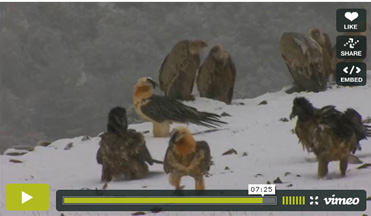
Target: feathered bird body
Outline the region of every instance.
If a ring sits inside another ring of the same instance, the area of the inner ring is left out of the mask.
[[[355,131],[353,129],[354,126],[352,121],[348,118],[341,111],[336,110],[334,106],[326,106],[318,110],[317,117],[318,127],[314,130],[313,139],[314,147],[314,151],[313,151],[316,155],[319,163],[318,168],[318,175],[322,177],[327,175],[328,171],[327,165],[331,161],[340,161],[340,167],[341,175],[345,177],[348,164],[348,159],[352,152],[353,152],[357,149],[358,141],[356,137]]]
[[[120,107],[116,107],[111,110],[108,117],[107,131],[101,135],[100,147],[99,148],[96,157],[98,164],[102,164],[102,173],[101,180],[105,182],[111,181],[113,178],[122,179],[120,178],[131,179],[139,179],[147,176],[149,170],[146,163],[152,165],[154,162],[146,146],[144,136],[132,129],[127,129],[126,109]]]
[[[201,112],[194,108],[183,104],[176,100],[165,96],[153,95],[153,88],[156,86],[153,80],[149,78],[141,78],[135,87],[134,92],[134,106],[138,115],[145,120],[154,123],[153,132],[155,137],[168,137],[170,130],[170,125],[172,122],[185,123],[191,123],[208,127],[217,127],[221,124],[225,124],[226,123],[218,119],[221,117],[215,113]]]
[[[317,92],[322,91],[326,89],[327,81],[326,73],[323,67],[322,49],[320,45],[315,41],[309,37],[305,35],[297,33],[291,32],[286,32],[281,35],[280,40],[280,48],[282,57],[285,61],[291,75],[300,91],[312,91]]]
[[[201,190],[205,189],[203,176],[208,172],[212,163],[211,158],[210,149],[207,142],[203,141],[195,141],[189,130],[184,127],[180,127],[173,130],[171,136],[169,143],[169,146],[166,152],[164,162],[164,171],[171,174],[169,178],[171,184],[175,186],[176,189],[181,189],[180,183],[182,176],[192,176],[195,180],[196,189]]]
[[[101,135],[100,148],[97,155],[97,161],[100,161],[103,166],[102,173],[102,181],[111,181],[113,177],[119,179],[138,179],[143,178],[148,175],[149,170],[146,162],[151,165],[153,164],[152,158],[145,144],[143,135],[139,133],[134,130],[128,130],[126,133],[119,136],[115,134],[109,133],[105,133]]]
[[[294,99],[293,105],[292,112],[290,116],[291,119],[298,115],[298,119],[296,123],[295,132],[298,138],[299,138],[299,142],[303,144],[303,150],[304,148],[309,152],[313,152],[313,148],[312,135],[311,131],[314,131],[317,126],[317,123],[315,119],[315,114],[317,110],[307,99],[302,97],[299,97]]]
[[[362,116],[355,110],[351,108],[348,108],[344,113],[346,117],[352,121],[354,126],[356,127],[352,128],[355,130],[357,140],[360,141],[364,139],[367,139],[367,137],[371,136],[370,127],[370,126],[364,124],[362,118]]]
[[[160,88],[165,94],[167,96],[171,98],[183,100],[192,100],[192,92],[196,73],[200,65],[200,58],[199,54],[203,48],[207,46],[207,44],[200,40],[184,40],[178,42],[171,51],[166,57],[161,65],[159,73]]]
[[[316,156],[319,164],[318,167],[318,175],[321,177],[326,176],[328,172],[327,166],[330,161],[340,161],[340,170],[342,175],[345,177],[349,156],[359,148],[359,141],[369,135],[367,128],[362,122],[362,119],[359,113],[352,109],[348,109],[345,113],[336,110],[333,105],[325,106],[320,109],[315,108],[306,98],[300,97],[294,99],[292,111],[290,118],[298,116],[295,131],[299,140],[308,151],[309,152],[313,152]]]
[[[334,69],[336,65],[333,65],[332,58],[333,53],[332,49],[333,49],[331,41],[329,36],[318,28],[314,28],[310,30],[310,37],[314,40],[320,45],[322,52],[322,60],[324,73],[326,78],[330,78],[334,79],[336,74],[335,75],[336,70]]]
[[[232,100],[235,80],[236,74],[236,69],[229,52],[225,51],[221,45],[218,44],[214,45],[209,54],[200,68],[198,72],[197,81],[197,87],[201,97],[205,97],[225,102],[226,104],[230,104]]]

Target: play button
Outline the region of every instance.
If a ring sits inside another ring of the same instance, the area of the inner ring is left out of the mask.
[[[21,202],[23,204],[33,198],[32,196],[22,191],[22,194],[21,197],[22,195]]]
[[[46,184],[6,184],[6,197],[5,204],[7,211],[47,211],[49,208],[49,186]],[[0,209],[0,216],[2,212]]]

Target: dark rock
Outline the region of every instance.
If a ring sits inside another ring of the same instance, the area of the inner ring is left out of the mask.
[[[283,183],[278,176],[273,182],[276,184],[280,184]]]
[[[85,141],[90,140],[90,137],[86,135],[82,138],[82,141]]]
[[[222,154],[223,156],[226,155],[237,154],[237,151],[234,149],[232,148]]]
[[[146,213],[142,211],[140,211],[132,213],[132,215],[146,215]]]
[[[27,146],[14,146],[11,148],[18,150],[32,151],[33,149],[33,147]]]
[[[248,156],[248,154],[249,153],[245,152],[241,155],[244,157],[244,156]]]
[[[69,150],[73,147],[73,143],[71,142],[72,143],[68,143],[64,149],[65,150]]]
[[[15,156],[21,156],[26,154],[28,152],[9,152],[4,155]]]
[[[227,166],[223,169],[225,170],[229,170],[231,169]]]
[[[50,145],[51,143],[52,142],[41,140],[43,141],[39,141],[37,144],[37,146],[41,146],[46,147]]]
[[[9,162],[14,163],[23,163],[23,161],[18,160],[14,159],[10,159]]]
[[[225,112],[224,112],[220,115],[223,117],[231,116],[231,115]]]
[[[290,121],[286,118],[280,118],[279,120],[283,122],[287,122]]]
[[[265,100],[261,101],[258,105],[267,105],[269,103]]]

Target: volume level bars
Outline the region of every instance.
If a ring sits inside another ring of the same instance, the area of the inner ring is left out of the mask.
[[[282,205],[305,205],[305,196],[282,196]]]

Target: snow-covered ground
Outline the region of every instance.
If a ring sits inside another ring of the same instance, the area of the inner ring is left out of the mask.
[[[340,111],[352,106],[365,117],[371,116],[371,83],[364,87],[348,88],[333,88],[321,93],[297,93],[289,95],[282,91],[274,93],[268,93],[253,99],[236,100],[229,106],[219,102],[201,98],[187,104],[196,107],[201,110],[214,112],[220,114],[225,112],[233,116],[222,118],[229,123],[222,127],[220,131],[195,135],[196,140],[205,140],[209,143],[215,165],[211,167],[210,176],[205,179],[207,189],[247,189],[247,184],[271,182],[278,177],[285,183],[277,184],[277,189],[365,189],[371,196],[371,169],[356,169],[360,164],[349,165],[347,176],[341,179],[337,162],[332,162],[329,167],[329,179],[318,179],[316,175],[317,171],[317,164],[314,160],[314,155],[306,153],[298,142],[296,135],[292,133],[296,120],[285,122],[279,119],[289,117],[293,99],[297,96],[305,96],[317,107],[332,104],[337,106]],[[0,215],[61,215],[55,209],[55,191],[61,189],[102,188],[104,184],[100,182],[101,166],[97,164],[95,157],[98,147],[99,137],[94,137],[84,141],[82,136],[77,138],[57,140],[47,147],[37,147],[32,151],[22,156],[0,156],[1,166],[1,198]],[[10,212],[5,210],[5,186],[9,183],[46,183],[50,185],[50,210],[46,212]],[[152,165],[150,169],[150,176],[142,180],[118,181],[109,183],[107,189],[172,189],[168,182],[168,178],[161,165]],[[368,200],[368,210],[364,212],[337,212],[333,213],[319,212],[203,212],[160,212],[155,215],[308,215],[359,215],[366,214],[371,215],[371,204]],[[168,138],[154,138],[150,132],[145,134],[148,148],[154,158],[162,160],[168,143]],[[361,143],[363,150],[355,153],[364,163],[371,163],[371,140],[366,140]],[[64,215],[129,215],[134,212],[87,212],[64,212]],[[151,130],[151,125],[147,123],[128,126],[139,131]],[[182,182],[186,189],[194,189],[194,183],[191,178],[184,178]],[[194,133],[207,130],[206,128],[194,125],[189,125],[190,130]],[[223,152],[235,148],[238,154],[222,156]],[[9,159],[17,159],[24,163],[10,163]],[[266,105],[257,105],[264,100],[268,101]],[[69,150],[64,149],[69,143],[73,143]]]

